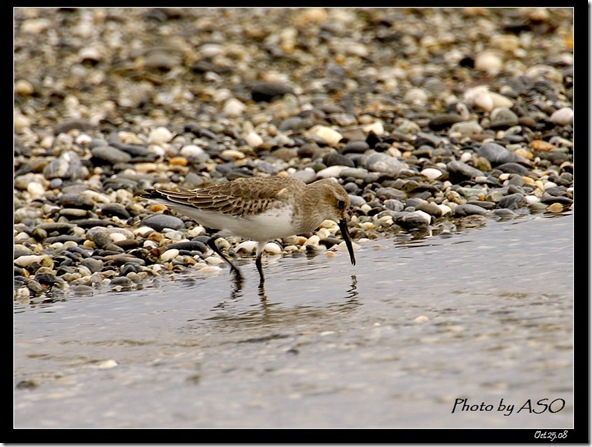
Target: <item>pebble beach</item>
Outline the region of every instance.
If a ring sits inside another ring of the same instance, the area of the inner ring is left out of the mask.
[[[134,290],[160,276],[191,272],[196,275],[228,274],[227,266],[204,243],[215,232],[138,196],[152,186],[194,188],[207,184],[254,176],[294,176],[308,183],[323,178],[336,178],[351,196],[349,231],[357,251],[374,239],[399,235],[421,238],[485,225],[489,219],[511,220],[530,214],[564,215],[573,212],[573,8],[317,8],[14,8],[14,300],[22,304],[67,294],[92,295],[97,289]],[[286,256],[305,253],[347,256],[337,225],[327,221],[318,231],[268,243],[266,253]],[[256,243],[226,236],[217,243],[231,257],[253,257]]]

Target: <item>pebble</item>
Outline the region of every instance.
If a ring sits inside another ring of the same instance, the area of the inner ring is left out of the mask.
[[[253,148],[256,148],[262,145],[264,141],[256,132],[252,131],[243,136],[247,144],[248,145]]]
[[[161,144],[170,142],[173,137],[173,134],[167,128],[163,127],[158,127],[149,132],[148,138],[148,142],[154,144]]]
[[[255,253],[258,245],[256,241],[249,241],[251,240],[242,242],[236,246],[235,250],[238,252]]]
[[[464,95],[464,98],[468,103],[486,111],[491,111],[495,108],[501,107],[510,109],[513,105],[513,101],[505,96],[491,91],[487,86],[480,86],[467,90]]]
[[[462,116],[455,114],[437,114],[430,119],[428,123],[429,128],[435,131],[439,131],[448,128],[454,124],[463,121]]]
[[[267,253],[274,255],[280,255],[282,252],[282,247],[276,243],[274,242],[270,242],[265,245],[264,250]]]
[[[184,222],[179,218],[175,216],[168,215],[162,214],[154,214],[143,219],[138,225],[147,226],[157,231],[161,231],[166,228],[175,229],[180,229],[185,227]]]
[[[426,168],[421,171],[421,174],[428,178],[428,179],[433,180],[440,178],[443,174],[440,170],[433,168]]]
[[[480,206],[472,204],[461,204],[457,206],[453,212],[457,215],[462,216],[475,215],[473,214],[482,215],[487,214],[487,210]]]
[[[333,129],[329,127],[320,125],[313,126],[308,132],[309,135],[317,137],[324,141],[328,145],[334,147],[340,142],[343,137],[340,133]]]
[[[316,173],[316,178],[318,179],[335,177],[339,177],[341,173],[347,167],[343,166],[335,165],[337,166],[332,166],[321,170]]]
[[[239,100],[235,98],[230,98],[225,101],[223,108],[223,112],[226,116],[234,118],[241,116],[247,107],[244,103]]]
[[[568,107],[564,107],[554,111],[550,118],[550,121],[556,124],[561,126],[565,126],[572,123],[574,114],[574,111]]]
[[[477,150],[477,154],[482,157],[483,157],[493,164],[498,164],[509,163],[517,161],[518,157],[516,155],[497,143],[485,143],[480,146]]]
[[[294,93],[294,90],[291,86],[281,82],[265,81],[260,82],[256,82],[251,85],[251,96],[254,101],[259,101],[270,102],[280,98],[287,94]]]
[[[131,155],[123,151],[111,146],[99,146],[91,149],[92,156],[99,161],[108,163],[112,165],[119,163],[127,163],[131,161],[132,157]]]
[[[449,130],[449,135],[456,133],[469,137],[481,134],[483,130],[482,126],[478,123],[474,121],[460,121],[462,122],[457,122],[452,125]]]
[[[448,171],[451,176],[457,176],[463,178],[474,178],[479,177],[484,175],[483,172],[463,162],[459,161],[450,161],[446,166]]]
[[[365,168],[371,171],[379,172],[387,174],[393,177],[396,177],[404,166],[400,161],[395,158],[385,154],[379,153],[375,153],[368,156],[365,160]]]
[[[496,76],[503,68],[503,59],[499,53],[495,51],[490,51],[486,50],[477,54],[475,57],[474,65],[474,69],[482,71],[486,73],[490,76]]]
[[[428,214],[422,211],[418,211],[408,212],[403,211],[401,212],[397,212],[394,217],[395,223],[406,229],[426,228],[432,221],[432,217]]]
[[[178,256],[179,256],[179,250],[177,249],[169,249],[167,250],[161,254],[160,259],[164,262],[170,261]]]
[[[547,211],[551,213],[560,213],[564,211],[564,207],[562,204],[558,203],[553,203],[546,208],[546,212]]]

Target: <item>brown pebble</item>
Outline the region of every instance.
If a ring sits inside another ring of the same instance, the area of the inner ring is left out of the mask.
[[[187,159],[183,157],[175,157],[171,159],[170,158],[169,163],[170,165],[185,166],[189,165],[187,164],[189,163]]]
[[[555,149],[555,146],[549,143],[542,140],[533,140],[530,145],[534,150],[543,151],[551,151]]]
[[[557,202],[552,204],[547,207],[546,211],[553,213],[559,213],[563,212],[563,208],[564,209],[562,204]]]
[[[168,209],[166,205],[158,203],[156,203],[148,206],[148,209],[153,212],[158,212],[163,211]]]

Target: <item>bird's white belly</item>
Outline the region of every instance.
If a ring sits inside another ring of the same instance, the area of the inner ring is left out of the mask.
[[[288,206],[280,208],[274,208],[257,215],[242,217],[208,211],[204,211],[188,206],[177,204],[174,205],[169,203],[168,206],[183,214],[191,218],[202,225],[213,229],[226,230],[237,236],[247,239],[259,241],[263,241],[290,236],[297,233],[297,229],[292,226],[292,208]]]

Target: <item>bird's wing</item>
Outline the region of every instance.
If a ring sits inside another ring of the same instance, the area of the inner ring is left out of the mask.
[[[290,187],[298,187],[299,183],[293,183],[285,178],[256,178],[242,178],[229,182],[217,183],[193,190],[183,190],[175,191],[158,188],[148,191],[144,197],[152,199],[163,199],[175,203],[193,207],[200,210],[218,212],[234,216],[245,217],[258,214],[267,209],[285,204],[286,193]]]

